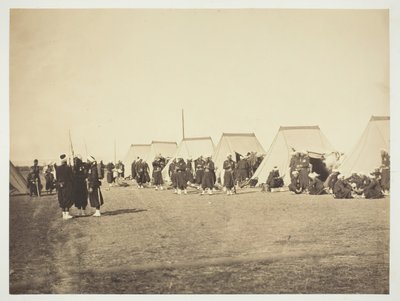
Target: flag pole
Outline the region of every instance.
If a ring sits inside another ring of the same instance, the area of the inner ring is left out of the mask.
[[[71,132],[69,129],[69,134],[70,150],[72,158],[73,160],[74,156],[74,152],[71,136]],[[69,162],[71,166],[71,158],[69,158]]]
[[[185,134],[184,119],[184,111],[182,108],[182,132],[183,140],[185,138]]]

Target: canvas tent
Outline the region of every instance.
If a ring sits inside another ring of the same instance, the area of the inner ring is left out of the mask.
[[[234,161],[237,153],[244,156],[249,152],[255,152],[259,155],[264,155],[265,151],[257,138],[254,133],[223,133],[213,155],[213,160],[215,164],[217,178],[220,177],[222,181],[223,177],[223,163],[226,159],[228,153],[231,154]]]
[[[10,160],[10,169],[9,173],[10,177],[10,193],[11,195],[18,194],[28,194],[29,192],[27,186],[27,182],[26,180],[12,163]]]
[[[177,143],[175,142],[161,141],[152,141],[149,154],[147,160],[146,160],[149,166],[150,172],[150,177],[152,174],[153,169],[152,162],[154,161],[155,157],[161,154],[164,158],[169,159],[173,157],[176,152],[177,148]]]
[[[386,116],[372,116],[359,140],[351,152],[347,155],[339,168],[340,172],[348,176],[353,172],[361,172],[368,173],[372,172],[375,168],[379,168],[381,164],[381,159],[380,150],[384,149],[390,154],[390,117]]]
[[[128,152],[123,161],[123,162],[125,166],[125,176],[130,176],[131,174],[131,164],[135,161],[137,157],[139,157],[147,161],[149,157],[150,152],[151,144],[132,144],[130,147]]]
[[[212,155],[215,147],[211,137],[198,137],[194,138],[184,138],[180,143],[175,153],[171,159],[180,157],[186,160],[190,158],[194,160],[201,156]],[[168,170],[172,160],[170,160],[165,168],[164,168],[162,173],[164,180],[169,181]]]
[[[293,150],[309,152],[310,162],[315,168],[321,161],[322,155],[331,153],[335,151],[331,144],[323,134],[319,127],[320,126],[281,126],[272,143],[268,151],[266,156],[254,174],[252,178],[258,178],[259,183],[265,183],[271,170],[276,166],[279,168],[280,174],[282,177],[284,174],[284,182],[286,186],[290,184],[289,164]],[[316,171],[317,173],[321,173],[321,171]]]

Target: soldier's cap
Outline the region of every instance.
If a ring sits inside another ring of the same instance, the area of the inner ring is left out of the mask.
[[[67,160],[67,156],[65,154],[61,154],[60,157],[61,162],[66,162]]]
[[[34,159],[34,163],[38,163],[38,159]]]
[[[79,154],[77,154],[76,157],[77,158],[81,160],[82,160],[82,156]]]
[[[274,166],[273,169],[276,170],[279,168],[276,166]]]

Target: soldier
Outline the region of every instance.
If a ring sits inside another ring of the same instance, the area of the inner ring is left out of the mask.
[[[194,183],[193,170],[193,162],[192,158],[188,158],[187,160],[186,167],[186,178],[187,182]]]
[[[55,187],[55,180],[54,171],[54,167],[52,162],[49,162],[43,169],[43,171],[46,182],[45,189],[46,187],[47,194],[52,194],[52,192]]]
[[[202,184],[202,180],[204,175],[204,169],[205,161],[203,160],[203,156],[200,156],[199,158],[195,160],[195,182],[198,187],[198,189],[200,189]]]
[[[38,160],[36,159],[34,160],[34,164],[31,168],[31,174],[32,172],[31,179],[31,183],[35,185],[36,189],[36,191],[35,195],[40,196],[42,187],[40,176],[40,168],[38,165]]]
[[[225,160],[223,164],[224,174],[224,187],[226,188],[227,194],[227,195],[231,195],[233,194],[234,182],[234,175],[233,175],[235,167],[235,163],[232,159],[232,158],[231,154],[227,154],[227,160]]]
[[[115,167],[113,163],[111,162],[109,162],[106,166],[107,175],[106,175],[108,186],[109,184],[108,191],[112,185],[113,186],[114,181],[113,172],[113,171]]]
[[[169,168],[168,173],[172,183],[172,185],[174,189],[174,193],[177,193],[177,186],[176,169],[176,165],[177,163],[175,158],[174,158],[169,166]]]
[[[301,151],[299,156],[298,158],[296,171],[297,169],[299,172],[300,184],[304,190],[308,189],[309,183],[309,178],[308,176],[311,171],[309,157],[306,151]]]
[[[324,185],[327,189],[330,194],[333,194],[333,189],[336,182],[338,178],[339,172],[337,169],[333,169],[331,173],[325,181]]]
[[[98,170],[96,161],[94,157],[92,156],[88,156],[87,161],[89,167],[88,170],[88,178],[87,176],[88,184],[88,190],[90,205],[96,209],[95,213],[92,215],[95,217],[99,217],[101,216],[100,209],[101,207],[104,203],[103,197],[100,189],[101,183],[98,176]]]
[[[250,166],[247,160],[242,156],[240,156],[240,159],[237,164],[237,179],[236,179],[238,183],[243,181],[247,180],[249,176],[249,172]]]
[[[139,190],[141,188],[144,188],[143,185],[146,181],[145,166],[144,162],[140,157],[139,160],[135,162],[136,179],[138,186]]]
[[[183,158],[178,158],[175,169],[176,169],[176,179],[178,191],[176,193],[180,195],[182,193],[182,189],[184,194],[187,194],[187,183],[186,170],[187,166]]]
[[[87,197],[88,199],[88,190],[86,180],[87,176],[87,172],[86,167],[80,155],[78,155],[74,158],[73,175],[73,198],[75,206],[79,211],[79,215],[84,216],[85,212],[88,202]]]
[[[208,194],[212,195],[212,190],[214,186],[214,164],[211,159],[211,157],[207,157],[205,162],[204,169],[204,173],[202,181],[202,193],[200,194],[204,195],[206,189],[207,191],[208,189]]]
[[[136,180],[137,175],[136,172],[136,164],[139,160],[139,157],[138,157],[132,162],[131,167],[131,176],[132,180]]]
[[[380,183],[381,181],[381,187],[383,190],[385,195],[388,195],[390,190],[390,156],[386,150],[385,149],[381,149],[381,178]]]
[[[381,176],[379,170],[376,170],[369,175],[370,179],[370,183],[365,187],[364,191],[364,195],[366,199],[374,199],[383,198],[384,194],[383,196],[382,189],[380,184]]]
[[[158,190],[160,187],[161,191],[163,189],[162,184],[163,186],[162,169],[164,168],[164,164],[160,157],[156,157],[154,161],[152,162],[153,170],[153,181],[155,186],[155,190]]]
[[[292,193],[293,194],[298,194],[302,193],[303,190],[300,184],[299,173],[297,170],[292,171],[291,184],[288,185],[289,189]]]
[[[284,183],[282,178],[279,173],[279,170],[277,166],[274,166],[273,170],[270,172],[266,182],[268,191],[272,191],[272,189],[281,188],[283,187]]]
[[[309,177],[311,180],[309,184],[308,190],[310,195],[319,195],[324,194],[326,193],[325,188],[323,183],[320,179],[316,178],[320,175],[314,172],[309,174]]]
[[[343,174],[339,174],[338,177],[338,179],[335,184],[333,190],[334,197],[338,199],[351,199],[353,198],[352,193],[352,189],[350,185],[345,181],[345,177]]]
[[[67,163],[67,158],[65,154],[60,155],[61,165],[56,167],[56,171],[58,198],[59,205],[62,210],[62,216],[64,220],[70,219],[74,216],[69,215],[69,210],[73,203],[72,195],[73,189],[73,172],[71,167]]]

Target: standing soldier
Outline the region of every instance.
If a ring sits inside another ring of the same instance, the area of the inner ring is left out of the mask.
[[[384,192],[385,195],[388,195],[390,190],[390,156],[386,150],[385,149],[381,149],[381,187]]]
[[[63,220],[72,219],[70,218],[74,217],[69,214],[69,210],[73,203],[72,197],[73,185],[73,172],[71,167],[67,163],[67,158],[65,154],[60,155],[61,165],[56,167],[56,171],[58,198],[59,205],[62,210]]]
[[[204,169],[205,161],[203,160],[203,156],[200,156],[199,158],[195,160],[195,182],[197,186],[198,184],[198,189],[202,188],[201,187],[204,174]]]
[[[176,159],[173,159],[169,167],[168,173],[172,183],[172,185],[174,189],[174,193],[177,193],[177,183],[176,172],[176,168],[177,162],[176,164]]]
[[[211,159],[210,157],[207,157],[205,162],[204,169],[204,173],[202,181],[202,193],[200,194],[204,195],[206,189],[207,190],[208,188],[208,194],[212,195],[212,190],[214,186],[214,164]]]
[[[194,183],[193,170],[193,164],[192,158],[188,158],[187,160],[186,167],[186,180],[192,184]]]
[[[113,174],[113,170],[115,167],[113,163],[111,162],[109,162],[106,166],[107,175],[106,175],[108,186],[109,184],[108,191],[112,185],[113,186],[114,179]]]
[[[97,164],[95,158],[92,156],[88,156],[87,160],[88,166],[89,164],[88,175],[88,189],[89,199],[91,207],[92,207],[96,208],[96,212],[92,215],[95,217],[101,217],[100,208],[104,203],[100,188],[101,184],[100,180],[99,180]]]
[[[136,164],[139,160],[139,157],[138,157],[132,162],[131,167],[131,176],[132,180],[136,180],[137,175],[136,172]]]
[[[238,163],[237,164],[237,178],[238,184],[243,181],[247,180],[249,176],[249,164],[247,160],[242,156],[240,156],[240,159]]]
[[[77,155],[74,159],[73,174],[73,198],[75,205],[75,207],[79,209],[79,215],[84,216],[85,214],[84,212],[88,203],[88,192],[86,180],[87,174],[84,162],[82,160],[81,156]]]
[[[36,187],[36,191],[38,196],[40,196],[42,187],[40,176],[40,168],[38,165],[38,161],[36,158],[34,161],[34,165],[31,167],[32,177],[31,181],[32,180]]]
[[[176,177],[178,192],[176,192],[180,195],[182,192],[183,189],[184,194],[187,194],[187,181],[186,170],[187,166],[183,158],[178,158],[178,160],[176,164]]]
[[[234,188],[234,177],[233,175],[235,167],[235,163],[232,159],[232,158],[231,154],[227,154],[227,160],[225,160],[223,164],[224,174],[224,187],[225,187],[227,191],[227,195],[232,195],[233,193],[232,189]]]
[[[160,157],[156,157],[154,161],[152,162],[153,170],[153,179],[155,187],[155,190],[158,190],[160,187],[161,191],[163,189],[162,184],[163,186],[162,172],[161,174],[163,167],[164,167]]]
[[[49,162],[43,169],[44,176],[46,181],[46,186],[45,186],[47,193],[47,194],[51,194],[53,190],[55,187],[55,180],[53,163],[51,162]]]
[[[311,171],[309,157],[305,151],[301,151],[299,156],[299,160],[297,163],[297,169],[299,173],[300,184],[303,190],[307,190],[309,185],[309,178],[308,176]]]

